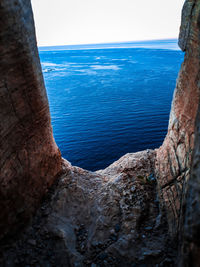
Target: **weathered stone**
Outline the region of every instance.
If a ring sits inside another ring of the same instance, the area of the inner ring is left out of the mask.
[[[67,162],[65,162],[69,171],[61,177],[55,189],[47,203],[44,203],[35,219],[36,223],[40,222],[39,231],[35,230],[34,240],[38,243],[45,243],[41,253],[47,254],[47,249],[52,251],[52,255],[48,256],[48,262],[52,261],[59,266],[73,266],[77,264],[84,267],[84,264],[94,263],[98,266],[105,266],[102,264],[107,264],[107,266],[130,266],[134,259],[141,263],[150,259],[152,266],[161,262],[160,257],[156,258],[155,253],[161,250],[164,258],[169,256],[166,244],[169,240],[166,236],[166,232],[167,224],[165,219],[161,217],[159,222],[160,228],[156,228],[157,222],[156,218],[160,216],[159,204],[156,200],[157,196],[156,189],[156,184],[148,181],[148,179],[141,179],[136,177],[149,177],[153,172],[155,155],[155,151],[142,151],[144,152],[128,154],[119,160],[119,165],[115,164],[109,166],[106,170],[93,173],[72,166]],[[31,246],[34,258],[38,258],[40,263],[42,262],[42,256],[38,252],[37,247],[30,241],[32,234],[29,229],[25,234],[25,240],[18,244],[13,259],[20,257],[19,252],[23,249],[27,251],[26,239]],[[143,241],[147,247],[152,247],[150,255],[145,255],[144,259],[140,259],[143,252]],[[46,209],[50,211],[44,218],[43,213]],[[6,261],[7,254],[5,252],[4,256]],[[49,235],[46,239],[46,231]],[[30,229],[35,229],[33,221],[33,227]],[[96,190],[91,190],[91,188],[96,188]],[[119,175],[123,178],[118,179]],[[69,265],[65,265],[67,261]]]
[[[181,212],[176,212],[181,207],[185,192],[182,194],[177,194],[172,198],[173,194],[162,193],[163,188],[167,186],[172,187],[181,176],[185,185],[186,182],[187,172],[190,170],[191,160],[194,144],[193,142],[194,136],[195,120],[197,115],[197,111],[199,102],[199,51],[200,47],[199,40],[199,28],[198,24],[200,11],[200,5],[199,1],[191,0],[186,0],[182,12],[182,21],[179,40],[179,45],[185,52],[185,57],[180,71],[175,90],[171,109],[168,132],[163,144],[157,151],[156,162],[156,171],[158,183],[160,190],[160,196],[164,195],[164,202],[167,209],[170,231],[174,237],[178,232],[178,228],[181,218]]]
[[[200,265],[200,258],[199,260],[200,246],[199,238],[200,230],[200,107],[199,109],[197,118],[196,133],[195,146],[193,158],[191,174],[187,187],[187,193],[185,199],[184,206],[184,210],[182,220],[182,227],[180,234],[180,257],[179,266],[182,267],[190,267],[188,266],[199,267]]]
[[[179,37],[179,41],[178,43],[180,47],[183,51],[187,51],[186,50],[192,38],[191,19],[192,18],[196,0],[188,0],[186,1],[185,1],[182,12],[182,20]]]
[[[0,138],[1,147],[0,152],[0,211],[0,238],[2,238],[5,234],[23,226],[33,213],[47,189],[54,181],[56,176],[61,170],[61,156],[53,138],[47,97],[42,74],[36,43],[34,25],[30,1],[24,0],[17,1],[13,0],[1,0],[0,3],[0,107],[0,127],[1,131]]]

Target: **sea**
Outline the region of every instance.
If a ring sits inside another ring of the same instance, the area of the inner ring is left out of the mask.
[[[176,38],[168,40],[159,40],[135,42],[100,44],[43,47],[39,47],[39,53],[49,101],[54,137],[63,157],[76,166],[93,171],[105,168],[125,154],[148,149],[158,148],[162,143],[167,131],[170,108],[178,73],[185,54],[179,49]]]

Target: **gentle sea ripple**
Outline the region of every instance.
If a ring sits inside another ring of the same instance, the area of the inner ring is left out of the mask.
[[[103,169],[126,153],[157,147],[161,145],[167,130],[170,107],[177,76],[183,57],[183,53],[175,49],[168,49],[166,40],[165,46],[160,49],[161,41],[157,41],[159,49],[155,48],[114,48],[75,50],[60,49],[56,47],[49,49],[40,49],[40,56],[49,100],[54,136],[63,156],[73,164],[91,170]]]

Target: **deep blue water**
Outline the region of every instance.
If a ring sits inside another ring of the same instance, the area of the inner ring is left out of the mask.
[[[54,136],[63,156],[73,164],[89,170],[95,170],[104,168],[128,152],[134,152],[150,148],[155,148],[161,145],[167,130],[170,107],[177,76],[184,55],[178,48],[175,40],[156,41],[94,45],[51,47],[40,48],[40,56],[49,100]]]

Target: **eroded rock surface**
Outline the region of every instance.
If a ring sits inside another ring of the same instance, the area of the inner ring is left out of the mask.
[[[170,231],[173,236],[177,236],[181,229],[182,209],[187,188],[187,183],[190,173],[191,162],[194,144],[194,135],[195,123],[199,102],[199,52],[200,48],[199,37],[199,25],[200,1],[190,0],[186,0],[184,6],[182,13],[182,21],[179,39],[179,44],[185,52],[185,57],[178,78],[171,109],[168,132],[163,144],[157,151],[156,162],[156,170],[161,197],[166,207]]]
[[[200,267],[200,257],[199,259],[200,252],[200,243],[199,239],[200,229],[200,108],[198,114],[197,120],[196,131],[195,137],[196,136],[194,153],[191,174],[187,187],[187,191],[184,204],[183,214],[183,218],[182,227],[180,235],[180,245],[179,243],[180,250],[180,254],[179,267]]]
[[[24,266],[28,265],[33,266],[141,266],[144,264],[148,266],[173,266],[173,258],[174,254],[173,247],[168,237],[168,226],[165,218],[161,216],[158,198],[156,190],[156,181],[154,175],[154,164],[155,152],[150,150],[126,155],[105,170],[94,173],[86,171],[77,167],[73,167],[66,161],[64,161],[64,173],[60,180],[46,202],[41,208],[32,225],[24,234],[22,239],[14,244],[12,249],[8,249],[4,248],[4,258],[1,263],[7,266]]]
[[[36,43],[34,25],[30,1],[24,0],[17,1],[13,0],[1,0],[0,3],[0,149],[0,239],[7,234],[11,234],[16,230],[23,226],[30,218],[47,189],[54,181],[56,175],[61,171],[61,156],[53,138],[47,97],[42,74]]]

